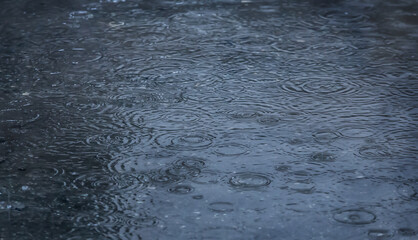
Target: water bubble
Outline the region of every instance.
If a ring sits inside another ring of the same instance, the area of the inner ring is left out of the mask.
[[[250,189],[263,187],[268,185],[271,183],[271,179],[265,175],[261,173],[247,172],[241,172],[243,173],[238,173],[231,177],[229,181],[229,182],[233,187],[242,188],[248,188]]]
[[[234,210],[233,204],[229,202],[214,202],[209,204],[209,209],[214,212],[224,213],[231,212]]]
[[[168,192],[178,194],[187,194],[191,192],[193,192],[194,188],[188,185],[179,185],[172,187],[168,189]]]
[[[373,213],[369,211],[361,209],[350,209],[348,210],[339,210],[335,212],[333,216],[334,220],[335,220],[342,223],[349,224],[358,225],[369,224],[375,221],[377,216]]]

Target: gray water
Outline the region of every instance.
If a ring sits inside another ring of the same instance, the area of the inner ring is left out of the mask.
[[[418,239],[418,220],[417,103],[418,5],[412,0],[292,1],[224,0],[210,1],[82,0],[64,1],[44,0],[0,1],[0,239],[344,239]]]

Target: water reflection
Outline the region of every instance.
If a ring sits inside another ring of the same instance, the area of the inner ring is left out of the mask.
[[[235,0],[205,1],[76,0],[63,2],[53,0],[15,1],[5,0],[0,11],[0,239],[317,239],[414,239],[418,232],[416,206],[418,189],[416,156],[417,152],[416,74],[417,8],[414,1],[354,1],[332,0],[282,1]]]

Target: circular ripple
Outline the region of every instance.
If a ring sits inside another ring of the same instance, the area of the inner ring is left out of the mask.
[[[391,156],[391,154],[389,151],[389,149],[381,145],[368,145],[366,146],[360,147],[358,153],[361,157],[369,158],[373,159],[378,158],[382,158]]]
[[[226,112],[228,118],[233,119],[238,119],[236,120],[245,119],[254,119],[258,117],[262,116],[262,113],[254,109],[243,109],[237,110],[239,109],[233,109],[235,110],[230,110]]]
[[[418,232],[413,229],[409,228],[399,228],[397,231],[398,234],[402,236],[415,236],[417,233]]]
[[[234,187],[241,188],[258,188],[266,186],[270,184],[272,180],[265,175],[260,173],[244,172],[242,173],[238,173],[231,177],[229,181],[230,185]]]
[[[360,209],[351,209],[347,210],[340,210],[335,212],[333,216],[334,220],[338,221],[339,222],[347,224],[360,225],[373,223],[376,219],[376,215],[372,212]]]
[[[311,161],[316,162],[334,162],[336,160],[336,156],[333,154],[326,152],[318,152],[320,153],[316,153],[311,156]]]
[[[351,82],[347,79],[331,78],[325,77],[320,78],[312,78],[302,79],[288,80],[282,85],[282,89],[290,93],[296,93],[301,94],[299,93],[312,94],[322,95],[339,94],[345,94],[349,95],[354,94],[359,90],[359,86]]]
[[[209,204],[209,209],[214,212],[224,213],[228,212],[232,212],[234,209],[233,204],[229,202],[214,202]]]
[[[133,133],[122,134],[120,133],[110,133],[112,134],[101,135],[97,135],[91,136],[86,139],[86,143],[89,145],[103,146],[110,147],[108,146],[123,147],[127,147],[140,143],[140,138]]]
[[[316,141],[320,143],[328,143],[333,141],[339,138],[340,136],[338,133],[330,130],[322,130],[314,133],[313,136]]]
[[[155,183],[164,184],[164,185],[166,184],[179,182],[185,179],[185,176],[183,175],[178,175],[168,174],[166,170],[162,170],[158,171],[155,171],[151,172],[148,174],[153,182]]]
[[[405,183],[397,187],[397,191],[403,199],[408,200],[418,200],[418,186],[417,184],[413,185],[413,183]]]
[[[144,127],[144,112],[142,111],[137,110],[133,110],[129,111],[120,111],[114,114],[115,118],[114,120],[117,122],[121,122],[128,126],[126,127],[133,128],[140,128]]]
[[[220,181],[221,177],[217,172],[207,170],[203,170],[197,177],[192,179],[193,182],[199,184],[216,184]]]
[[[281,119],[279,116],[273,115],[265,115],[257,118],[257,122],[264,125],[275,125],[279,123],[280,123]]]
[[[160,135],[154,140],[160,147],[165,148],[172,150],[197,150],[202,149],[209,148],[212,142],[215,137],[209,134],[203,133],[196,132],[192,133],[188,133],[182,134],[177,133]]]
[[[194,188],[188,185],[178,185],[173,187],[172,187],[168,189],[168,192],[176,194],[187,194],[193,192]]]
[[[249,151],[247,146],[246,146],[242,144],[235,143],[231,143],[229,144],[225,144],[221,146],[216,147],[215,152],[217,154],[223,156],[237,156],[245,154]]]
[[[299,181],[291,183],[288,185],[290,189],[300,193],[306,194],[310,194],[314,192],[315,190],[315,184],[314,184],[309,181]]]
[[[180,166],[188,167],[193,168],[197,168],[199,169],[204,167],[206,163],[205,164],[206,160],[201,158],[195,157],[189,157],[185,156],[187,157],[182,157],[174,163],[175,165]]]
[[[346,127],[339,129],[339,131],[343,136],[353,138],[366,138],[374,135],[374,131],[370,129],[361,127]]]
[[[118,189],[123,189],[142,186],[146,183],[147,179],[143,176],[142,178],[127,174],[121,175],[115,175],[109,176],[102,173],[91,175],[84,175],[77,178],[72,184],[74,188],[81,189],[92,189],[96,190],[101,189],[110,189],[115,187]]]

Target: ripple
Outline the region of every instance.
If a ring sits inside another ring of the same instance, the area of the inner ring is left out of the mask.
[[[218,90],[210,92],[201,90],[197,91],[191,92],[186,93],[186,94],[185,98],[193,102],[206,103],[204,104],[210,103],[214,104],[215,103],[225,103],[232,102],[234,99],[230,92],[223,90]]]
[[[86,143],[89,145],[94,146],[103,146],[108,147],[112,146],[117,147],[128,147],[140,143],[141,139],[132,132],[130,133],[123,134],[119,133],[114,133],[101,135],[97,135],[91,136],[86,139]]]
[[[200,173],[197,177],[192,179],[193,182],[199,184],[216,184],[220,181],[221,177],[218,172],[208,170],[204,170],[200,172]]]
[[[237,156],[242,155],[248,153],[249,150],[247,146],[242,144],[234,143],[230,143],[228,144],[224,144],[215,148],[215,153],[222,156]]]
[[[336,160],[336,156],[333,154],[326,152],[318,152],[320,153],[316,153],[311,156],[311,161],[316,162],[334,162]]]
[[[258,117],[262,116],[262,114],[260,111],[253,109],[233,109],[235,110],[230,110],[226,112],[227,116],[231,119],[237,119],[235,120],[246,119],[255,119]]]
[[[121,174],[109,176],[103,173],[98,173],[93,175],[94,174],[83,175],[77,178],[73,181],[72,186],[78,189],[89,189],[96,190],[103,189],[107,190],[115,188],[120,189],[134,188],[142,186],[147,182],[146,176],[141,178],[129,174],[119,175]]]
[[[390,154],[389,149],[381,145],[366,145],[368,146],[363,146],[359,148],[358,152],[359,156],[367,158],[376,159],[389,157],[391,156],[391,152]]]
[[[321,78],[317,78],[297,79],[287,81],[282,85],[282,89],[290,93],[298,93],[298,94],[302,93],[307,94],[326,95],[336,94],[341,95],[350,95],[354,94],[359,91],[359,86],[346,79],[333,78],[323,77]]]
[[[223,226],[217,226],[213,227],[209,227],[205,229],[200,232],[201,236],[199,236],[199,239],[211,240],[210,239],[218,240],[220,236],[224,236],[227,239],[233,240],[242,239],[247,239],[245,238],[249,236],[245,234],[245,236],[241,233],[237,229],[233,227]]]
[[[393,235],[390,230],[384,229],[371,229],[368,231],[368,235],[369,239],[376,240],[387,239],[392,237]]]
[[[234,187],[241,188],[258,188],[266,186],[270,184],[271,183],[271,179],[267,176],[263,174],[259,173],[247,172],[241,172],[243,173],[238,173],[233,176],[229,179],[229,183]]]
[[[415,229],[407,228],[399,228],[397,231],[398,234],[402,236],[413,236],[417,235],[417,231],[413,230]]]
[[[234,209],[233,204],[229,202],[214,202],[209,204],[209,210],[210,210],[214,212],[223,213],[232,212]]]
[[[195,167],[181,166],[174,166],[167,169],[166,168],[166,173],[172,175],[184,178],[188,178],[195,177],[199,175],[201,171],[200,169]]]
[[[206,163],[206,159],[201,158],[197,157],[185,156],[186,157],[182,157],[174,163],[174,165],[188,167],[192,168],[196,168],[200,169],[204,167]]]
[[[69,19],[83,20],[87,20],[88,19],[93,18],[93,14],[90,13],[90,12],[82,10],[78,11],[74,11],[69,13]]]
[[[194,188],[188,185],[179,185],[172,187],[168,189],[168,192],[176,194],[186,194],[190,193],[194,191]]]
[[[179,182],[184,180],[185,179],[185,175],[177,175],[169,174],[168,175],[167,170],[161,170],[157,171],[153,171],[148,174],[154,183],[161,184],[166,184]]]
[[[339,138],[340,136],[337,132],[330,130],[321,130],[314,133],[313,136],[316,141],[320,143],[328,143],[333,141]]]
[[[290,183],[288,186],[290,189],[300,193],[307,194],[312,194],[315,190],[315,184],[310,182],[311,181],[298,181],[296,182]]]
[[[364,22],[368,21],[369,17],[366,15],[362,14],[358,14],[353,11],[345,11],[338,9],[334,9],[318,15],[324,19],[344,23],[355,23]]]
[[[404,199],[407,200],[418,200],[418,185],[413,183],[403,183],[403,184],[398,186],[397,189],[398,194]]]
[[[374,131],[368,128],[362,127],[345,127],[340,129],[339,130],[339,131],[343,136],[353,138],[365,138],[373,136],[375,134]]]
[[[264,115],[257,118],[257,122],[264,125],[278,125],[276,124],[280,123],[281,119],[279,116],[275,115]]]
[[[171,133],[161,135],[155,138],[156,144],[161,147],[172,150],[185,150],[187,151],[204,149],[209,148],[212,144],[213,140],[215,137],[209,134],[201,132],[194,132],[190,133]]]
[[[24,109],[4,109],[0,110],[0,124],[4,124],[10,126],[14,126],[23,127],[27,125],[35,122],[39,120],[40,116],[39,114],[33,111]]]
[[[128,127],[132,129],[133,128],[143,128],[145,124],[144,121],[144,112],[139,110],[130,110],[126,111],[118,111],[118,112],[114,114],[114,120],[117,122],[121,122],[125,124]]]
[[[144,121],[151,127],[159,129],[166,129],[171,130],[180,129],[184,129],[186,125],[190,129],[193,125],[197,125],[202,122],[202,117],[208,117],[208,114],[200,109],[171,108],[169,109],[159,109],[155,111],[146,111],[144,114]]]
[[[369,211],[361,209],[351,209],[347,210],[339,210],[334,213],[333,217],[336,221],[347,224],[360,225],[368,224],[373,223],[376,219],[376,215],[373,213]]]

